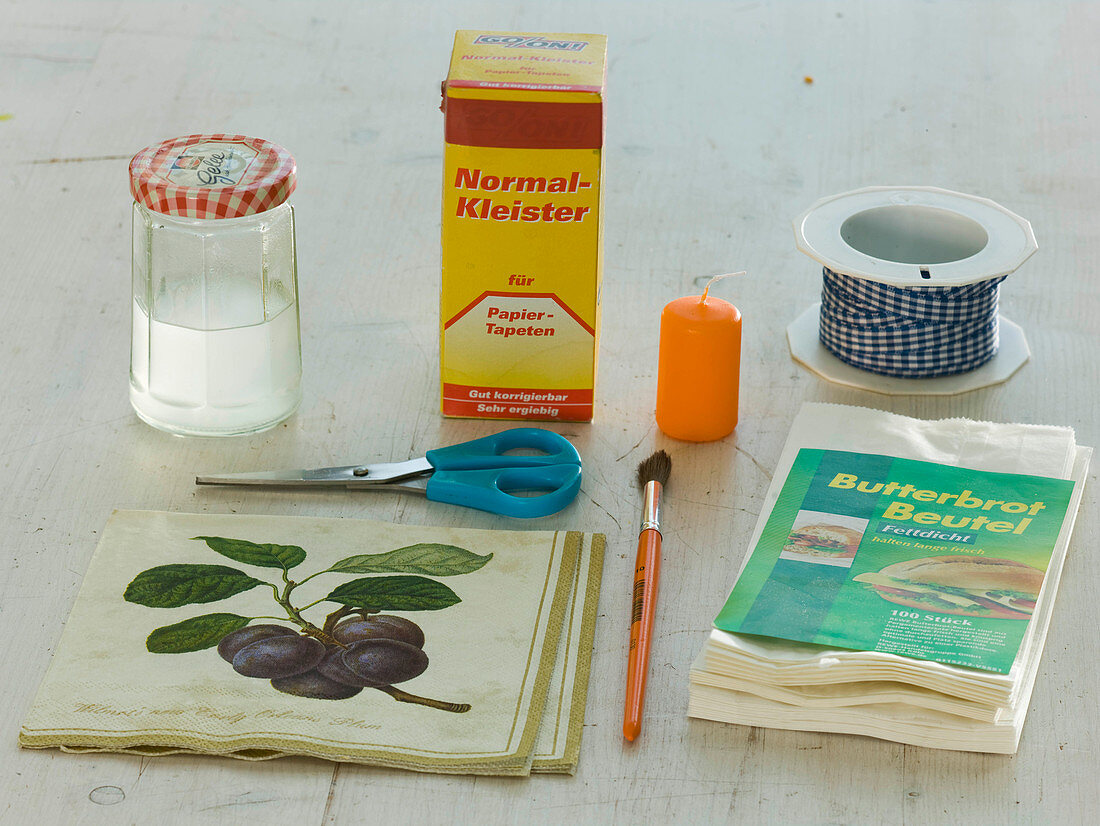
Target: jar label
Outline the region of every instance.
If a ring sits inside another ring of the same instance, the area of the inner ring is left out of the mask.
[[[181,154],[175,158],[167,175],[168,180],[182,186],[217,187],[238,185],[259,154],[256,150],[244,143],[217,141],[187,146]]]

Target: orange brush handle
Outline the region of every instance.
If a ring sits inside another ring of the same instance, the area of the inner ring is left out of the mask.
[[[655,529],[646,529],[640,533],[639,538],[634,582],[629,654],[627,670],[627,684],[624,712],[623,735],[628,740],[633,741],[640,731],[646,684],[651,640],[653,632],[661,558],[661,533]]]

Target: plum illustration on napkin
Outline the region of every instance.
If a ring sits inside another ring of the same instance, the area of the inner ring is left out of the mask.
[[[208,613],[154,629],[146,638],[147,651],[157,654],[181,654],[212,648],[242,676],[269,680],[274,689],[291,695],[328,700],[349,699],[368,687],[384,692],[395,700],[458,713],[469,711],[471,705],[416,696],[394,686],[420,676],[428,667],[424,633],[416,622],[385,611],[441,610],[462,601],[451,588],[427,576],[453,576],[477,571],[491,560],[492,554],[480,555],[453,545],[433,543],[414,544],[383,553],[354,555],[296,581],[289,572],[306,560],[306,550],[294,545],[260,544],[246,540],[197,535],[212,551],[239,563],[281,571],[279,583],[256,578],[241,570],[223,565],[184,563],[157,566],[138,573],[124,590],[125,601],[153,608],[171,608],[221,601],[257,587],[270,587],[278,616],[247,616],[231,613]],[[295,589],[321,575],[355,575],[372,574],[340,583],[323,597],[300,606],[294,602]],[[338,604],[319,625],[306,618],[305,612],[324,602]]]

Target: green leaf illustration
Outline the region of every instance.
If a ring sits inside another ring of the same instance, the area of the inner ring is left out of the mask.
[[[155,608],[170,608],[217,601],[265,583],[251,577],[243,572],[226,566],[197,564],[169,564],[148,569],[137,575],[127,587],[123,597],[127,601]]]
[[[300,564],[306,558],[306,553],[300,546],[269,544],[258,544],[245,540],[206,536],[195,536],[193,540],[203,540],[213,550],[236,561],[257,566],[287,570]]]
[[[419,576],[391,576],[358,579],[339,585],[325,599],[351,607],[374,611],[392,610],[396,611],[437,610],[459,603],[460,599],[447,585]]]
[[[472,572],[481,568],[493,557],[492,553],[482,556],[457,546],[433,543],[419,543],[383,553],[351,556],[336,562],[328,571],[359,574],[382,573],[413,573],[434,576],[453,576]]]
[[[212,613],[191,618],[175,624],[158,628],[151,632],[147,638],[146,645],[148,651],[152,653],[171,654],[192,652],[214,647],[227,634],[249,624],[250,618],[228,613]]]

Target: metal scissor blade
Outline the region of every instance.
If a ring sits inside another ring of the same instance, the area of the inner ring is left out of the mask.
[[[196,484],[261,486],[278,487],[320,486],[358,488],[376,488],[431,472],[434,467],[424,458],[398,463],[384,463],[323,468],[196,475]],[[392,488],[416,490],[424,486],[403,485]]]
[[[349,487],[380,487],[385,484],[430,474],[434,471],[434,466],[424,457],[397,463],[380,463],[360,466],[353,470],[354,479],[349,483]]]
[[[195,476],[197,485],[240,485],[282,487],[305,486],[320,486],[343,487],[356,480],[355,472],[362,467],[350,466],[310,469],[299,469],[237,473],[209,474]]]

